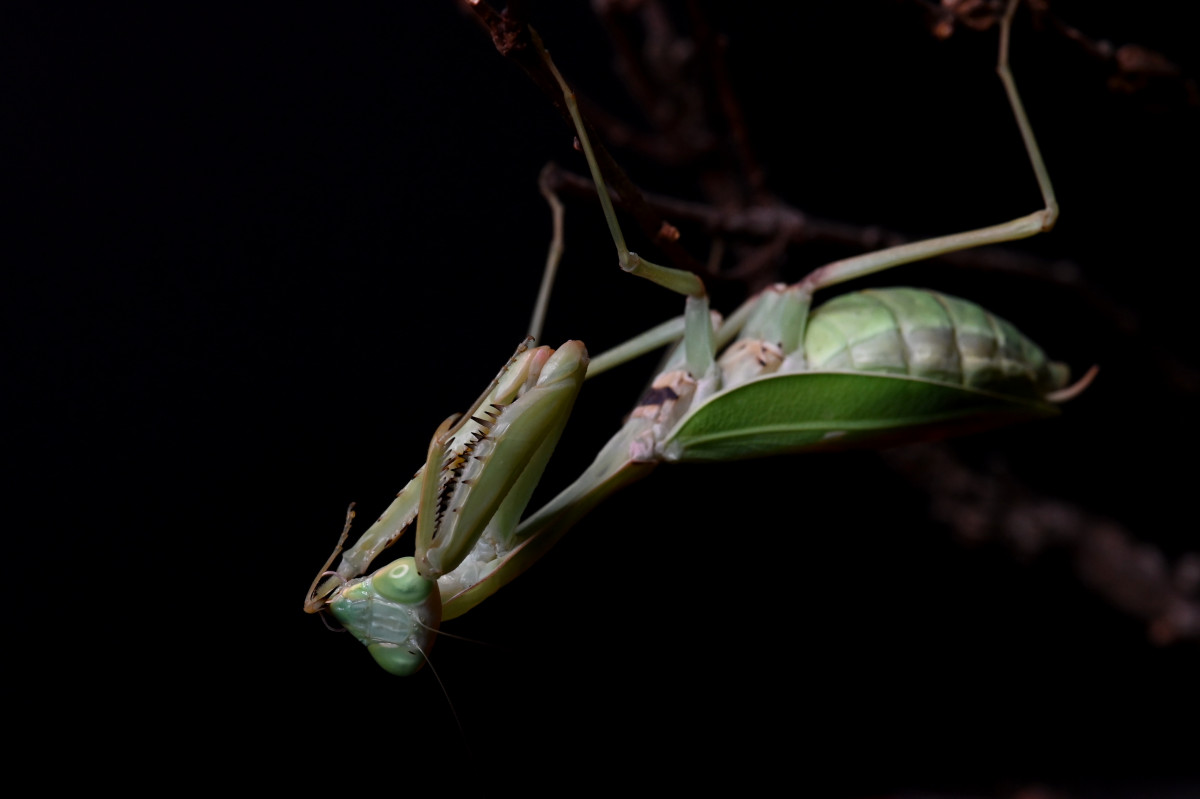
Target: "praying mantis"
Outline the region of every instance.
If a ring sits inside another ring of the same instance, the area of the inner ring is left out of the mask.
[[[309,612],[329,611],[366,646],[386,672],[409,675],[424,666],[441,622],[466,613],[524,572],[600,502],[664,462],[720,461],[924,439],[1053,415],[1057,404],[1086,388],[1088,377],[1070,386],[1066,371],[1008,323],[967,301],[925,290],[898,288],[849,293],[813,308],[813,295],[822,289],[937,254],[1031,236],[1053,227],[1058,204],[1007,65],[1008,38],[1017,0],[1011,0],[1000,28],[999,71],[1042,194],[1044,208],[1009,222],[845,259],[824,266],[794,285],[769,287],[723,320],[713,318],[703,282],[693,274],[647,261],[629,251],[573,93],[534,33],[530,43],[552,71],[569,110],[622,268],[686,298],[684,314],[592,360],[582,342],[570,340],[556,350],[526,340],[467,411],[448,418],[434,433],[424,464],[383,515],[343,554],[353,515],[349,513],[340,543],[310,588],[304,607]],[[679,342],[628,419],[576,481],[531,515],[524,513],[586,379],[645,352]],[[417,552],[372,571],[373,561],[413,525]]]

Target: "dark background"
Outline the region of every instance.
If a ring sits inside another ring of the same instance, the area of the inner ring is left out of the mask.
[[[1162,795],[1196,777],[1196,643],[1154,646],[1143,624],[1082,583],[1061,551],[1023,558],[997,542],[967,548],[928,511],[929,499],[871,452],[661,469],[590,516],[532,571],[466,617],[451,623],[433,655],[446,695],[428,671],[404,681],[380,673],[357,644],[300,612],[302,594],[335,540],[350,500],[371,520],[417,467],[436,424],[474,398],[524,335],[550,232],[535,178],[546,160],[584,169],[553,109],[452,2],[288,5],[272,10],[184,3],[135,10],[9,2],[3,12],[6,220],[3,361],[9,408],[5,448],[16,474],[8,504],[17,697],[37,696],[37,724],[76,717],[117,778],[129,779],[147,755],[219,782],[238,765],[260,780],[322,772],[488,787],[571,793],[591,784],[627,785],[646,766],[653,786],[686,788],[730,780],[755,793],[781,778],[824,795],[863,796],[915,789],[993,796],[1040,781],[1074,796]],[[1059,229],[1022,247],[1082,269],[1084,290],[935,265],[909,267],[884,282],[934,286],[986,303],[1078,371],[1100,363],[1100,380],[1059,419],[979,437],[956,450],[967,463],[1018,478],[1033,491],[1118,524],[1172,559],[1196,549],[1193,293],[1198,180],[1195,26],[1170,2],[1099,8],[1057,1],[1053,10],[1092,37],[1159,50],[1184,72],[1133,95],[1111,89],[1111,68],[1062,39],[1018,26],[1014,67],[1064,207]],[[811,214],[925,237],[996,222],[1032,211],[1039,202],[992,67],[995,32],[934,40],[914,3],[830,3],[784,12],[771,3],[713,13],[771,190]],[[580,338],[596,353],[678,311],[679,300],[618,272],[596,207],[574,201],[546,341]],[[537,4],[531,17],[576,89],[639,125],[614,76],[604,34],[581,4]],[[551,491],[574,477],[618,424],[653,368],[648,361],[588,385],[547,478]],[[695,191],[666,170],[615,150],[642,187],[689,197]],[[814,246],[788,251],[785,280],[844,252]],[[728,311],[739,301],[738,285],[718,284],[715,298]]]

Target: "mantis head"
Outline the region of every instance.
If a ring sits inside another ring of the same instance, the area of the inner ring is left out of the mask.
[[[396,560],[364,578],[349,582],[334,595],[329,604],[332,614],[357,638],[365,645],[378,664],[392,675],[405,676],[415,673],[423,666],[436,637],[441,617],[441,598],[435,582],[426,579],[418,574],[414,558],[410,556]]]

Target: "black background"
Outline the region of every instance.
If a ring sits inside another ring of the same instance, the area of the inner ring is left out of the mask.
[[[826,795],[858,796],[921,788],[992,795],[1038,781],[1092,797],[1128,785],[1151,794],[1195,776],[1196,646],[1154,647],[1143,628],[1079,582],[1063,556],[1022,560],[998,544],[966,549],[928,515],[925,499],[869,453],[661,469],[589,517],[531,572],[448,629],[433,656],[450,702],[428,671],[404,681],[381,674],[357,644],[300,612],[302,594],[335,540],[349,500],[370,520],[418,466],[436,424],[474,398],[524,334],[550,231],[535,177],[547,159],[583,170],[553,109],[452,2],[336,5],[298,2],[270,10],[185,2],[137,10],[7,3],[4,18],[6,220],[5,379],[10,406],[5,449],[17,474],[8,503],[16,621],[14,697],[37,685],[38,722],[72,716],[122,779],[137,777],[140,757],[200,766],[187,773],[221,780],[243,765],[256,781],[314,774],[438,781],[464,791],[513,785],[534,794],[608,783],[686,789],[728,779],[754,792],[779,780]],[[1194,294],[1198,111],[1182,80],[1173,91],[1130,96],[1109,90],[1105,66],[1026,24],[1018,30],[1014,66],[1064,207],[1058,230],[1023,247],[1080,265],[1092,290],[1117,299],[1136,335],[1072,291],[929,264],[885,281],[934,286],[987,303],[1077,370],[1099,362],[1101,379],[1057,420],[971,439],[959,451],[972,463],[1002,464],[1038,490],[1114,520],[1173,557],[1195,548]],[[768,3],[715,13],[770,187],[794,206],[826,217],[931,236],[1004,220],[1034,210],[1038,200],[992,68],[995,33],[934,40],[907,3],[834,3],[785,12]],[[578,201],[568,207],[567,252],[545,339],[582,338],[595,353],[678,311],[679,300],[618,272],[597,209]],[[605,37],[582,4],[542,4],[531,17],[577,90],[636,120],[612,73]],[[1092,36],[1159,49],[1195,77],[1195,29],[1171,2],[1109,10],[1063,1],[1056,12]],[[616,427],[653,367],[647,362],[588,386],[546,479],[551,490],[566,483]],[[687,194],[668,174],[615,151],[644,188]],[[785,269],[791,280],[838,253],[796,248]],[[728,286],[716,298],[728,310],[739,298]]]

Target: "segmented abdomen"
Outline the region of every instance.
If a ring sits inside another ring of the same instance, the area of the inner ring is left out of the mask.
[[[887,288],[861,291],[843,295],[823,304],[811,314],[805,334],[805,350],[809,370],[856,371],[903,374],[1012,395],[1039,398],[1064,386],[1068,378],[1066,366],[1048,360],[1042,350],[1010,323],[965,300],[935,292],[908,288]]]

